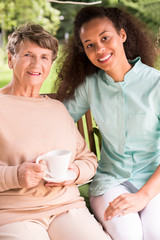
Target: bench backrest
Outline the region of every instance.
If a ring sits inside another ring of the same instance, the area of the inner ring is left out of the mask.
[[[91,113],[89,109],[82,118],[78,120],[77,125],[77,127],[82,136],[86,139],[87,142],[91,151],[95,153],[97,156],[97,149],[95,141],[95,138],[93,130],[95,126],[94,127],[94,123],[91,115]],[[51,93],[46,95],[50,96],[48,97],[55,99],[56,95],[57,94]]]

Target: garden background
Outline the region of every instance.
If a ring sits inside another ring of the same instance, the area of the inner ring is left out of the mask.
[[[95,4],[96,0],[79,0],[75,2],[75,0],[70,0],[73,2],[68,4],[67,0],[10,0],[0,0],[0,88],[4,86],[11,80],[12,76],[12,71],[8,69],[7,62],[7,53],[6,48],[7,38],[9,34],[13,31],[15,27],[28,22],[35,22],[43,26],[47,30],[57,37],[60,43],[60,47],[64,41],[67,41],[68,37],[72,34],[74,17],[79,9],[83,7],[87,4]],[[155,64],[155,67],[160,70],[160,5],[160,1],[154,0],[102,0],[98,1],[98,5],[109,6],[123,6],[130,12],[145,22],[152,31],[155,38],[155,46],[159,54],[158,60]],[[53,65],[52,70],[49,76],[43,85],[41,89],[41,93],[48,93],[52,92],[54,84],[56,77],[56,72],[54,66],[56,64],[56,60]]]

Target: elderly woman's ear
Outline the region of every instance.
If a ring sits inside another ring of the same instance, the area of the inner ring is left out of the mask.
[[[13,56],[8,50],[8,65],[11,70],[13,68],[13,64],[12,60]]]

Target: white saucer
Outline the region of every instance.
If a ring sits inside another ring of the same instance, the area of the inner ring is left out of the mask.
[[[72,170],[68,170],[67,175],[68,176],[62,179],[57,179],[53,178],[48,175],[47,174],[44,178],[45,181],[50,182],[60,183],[66,181],[72,180],[76,178],[76,173],[73,171]]]

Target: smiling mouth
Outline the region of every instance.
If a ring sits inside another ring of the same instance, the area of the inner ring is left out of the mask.
[[[27,73],[34,76],[38,76],[42,74],[38,72],[37,72],[29,72]]]
[[[100,59],[98,59],[99,62],[103,62],[107,60],[111,57],[111,54],[108,54],[108,55]]]

